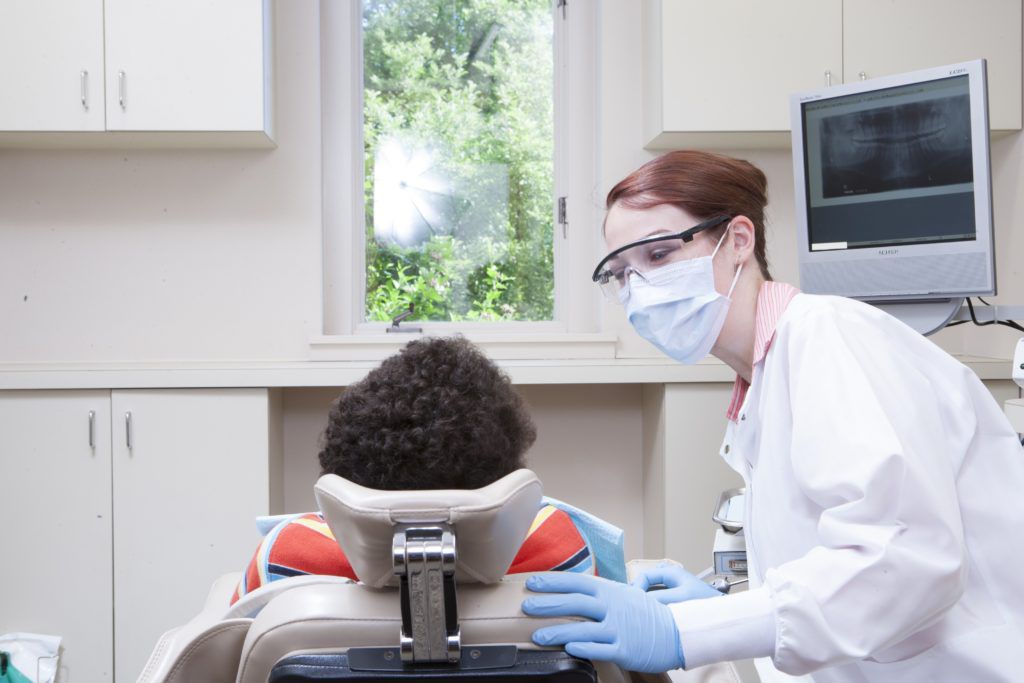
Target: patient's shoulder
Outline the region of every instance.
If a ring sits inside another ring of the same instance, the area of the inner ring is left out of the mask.
[[[233,598],[232,602],[268,583],[293,576],[312,575],[329,575],[346,577],[355,580],[355,573],[321,514],[315,512],[290,516],[278,522],[267,534],[258,547],[241,580]]]
[[[545,504],[539,510],[519,551],[508,571],[509,574],[543,571],[566,571],[588,573],[595,573],[593,555],[586,540],[568,513],[549,504]]]

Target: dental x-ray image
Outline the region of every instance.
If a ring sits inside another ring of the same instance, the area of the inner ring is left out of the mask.
[[[830,198],[898,190],[932,187],[973,182],[969,99],[967,95],[957,95],[843,114],[822,119],[820,129],[823,197]]]

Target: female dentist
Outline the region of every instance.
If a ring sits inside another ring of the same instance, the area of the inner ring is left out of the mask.
[[[533,638],[540,645],[563,645],[574,656],[615,662],[628,670],[657,672],[737,659],[769,657],[778,671],[812,675],[814,682],[893,681],[1024,681],[1024,538],[1024,451],[1002,411],[973,372],[902,323],[869,305],[840,297],[808,295],[770,278],[765,253],[766,180],[762,172],[747,162],[704,152],[673,152],[651,161],[617,184],[608,195],[605,232],[608,251],[593,279],[619,299],[638,334],[681,363],[694,363],[710,352],[737,372],[721,454],[747,485],[745,530],[751,590],[723,596],[680,569],[653,570],[629,585],[572,573],[531,576],[523,611],[537,616],[577,616],[592,620],[538,629]],[[645,592],[653,584],[666,584],[667,590]]]

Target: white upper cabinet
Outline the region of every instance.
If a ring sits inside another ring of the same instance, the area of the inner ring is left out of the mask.
[[[19,146],[33,143],[83,145],[191,143],[265,146],[272,144],[271,47],[271,0],[1,0],[0,13],[0,145]],[[94,135],[98,131],[118,132],[120,136]]]
[[[107,130],[115,131],[260,131],[268,129],[266,86],[268,71],[265,31],[268,7],[258,0],[105,0]]]
[[[987,58],[990,126],[994,130],[1016,130],[1021,128],[1022,68],[1022,12],[1020,0],[974,0],[970,2],[945,0],[857,0],[843,5],[844,47],[844,81],[852,82],[864,76],[870,78],[982,58]]]
[[[789,93],[825,86],[828,77],[839,83],[842,72],[842,0],[792,0],[765,2],[761,0],[645,0],[644,15],[645,140],[649,149],[694,145],[706,140],[712,145],[727,142],[724,133],[789,130]]]
[[[988,59],[990,122],[994,130],[1021,129],[1021,0],[802,0],[716,0],[645,0],[643,7],[645,145],[649,150],[688,146],[716,148],[789,145],[789,96],[793,93],[865,78],[888,75],[979,58]]]
[[[0,5],[0,131],[104,131],[103,18],[103,0],[4,0]]]

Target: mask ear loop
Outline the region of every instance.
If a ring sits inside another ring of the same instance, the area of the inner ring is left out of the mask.
[[[726,298],[731,298],[732,293],[738,281],[738,279],[742,271],[743,264],[740,264],[737,269],[727,294],[726,293]],[[729,231],[728,225],[727,227],[715,248],[711,256],[712,260],[713,260]]]
[[[739,277],[742,271],[743,265],[744,264],[740,264],[737,268],[736,273],[726,297],[731,299],[731,296],[736,285]]]

